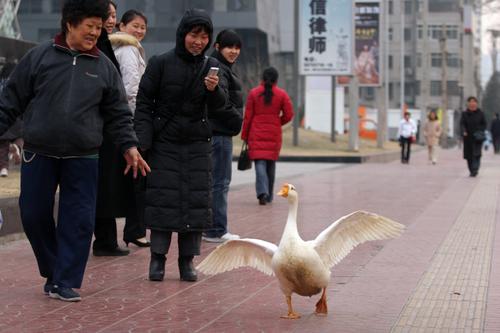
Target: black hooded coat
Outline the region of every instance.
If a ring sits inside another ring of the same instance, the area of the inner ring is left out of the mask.
[[[211,141],[212,131],[207,120],[207,109],[219,109],[225,106],[227,93],[221,83],[212,93],[205,88],[204,79],[210,66],[219,67],[218,60],[209,57],[206,63],[204,54],[211,44],[212,32],[208,44],[201,54],[194,56],[185,49],[185,36],[195,26],[203,24],[213,30],[210,18],[204,11],[194,9],[186,12],[178,26],[175,48],[161,55],[151,58],[140,83],[137,99],[135,117],[135,129],[140,142],[140,148],[148,153],[148,162],[152,171],[147,177],[145,210],[144,217],[145,225],[149,228],[155,230],[183,232],[206,230],[210,226],[212,218],[211,205]]]

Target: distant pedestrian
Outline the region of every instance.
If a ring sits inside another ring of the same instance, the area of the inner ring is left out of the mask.
[[[439,143],[439,139],[441,135],[442,130],[438,118],[436,111],[433,110],[429,112],[428,121],[425,125],[424,130],[424,135],[428,149],[428,155],[429,161],[433,164],[437,164],[437,147]]]
[[[256,193],[260,205],[265,205],[273,201],[273,191],[275,176],[276,162],[279,156],[282,144],[282,126],[290,122],[294,115],[292,105],[288,94],[282,89],[277,86],[278,76],[278,72],[275,68],[271,67],[264,70],[261,84],[251,90],[247,98],[243,124],[241,138],[248,143],[250,159],[254,161],[256,174]]]
[[[0,96],[0,135],[19,117],[24,114],[24,135],[25,143],[21,173],[21,191],[19,201],[22,224],[35,254],[41,276],[47,278],[43,291],[51,297],[66,301],[79,301],[82,297],[72,288],[81,288],[94,227],[98,171],[99,147],[102,141],[104,125],[121,150],[127,162],[125,173],[132,169],[135,178],[139,169],[143,175],[150,169],[137,150],[138,141],[133,129],[132,114],[128,108],[124,89],[119,75],[110,60],[97,49],[96,43],[109,10],[107,0],[65,0],[62,8],[61,31],[53,40],[40,44],[28,52],[21,60]],[[59,192],[57,225],[53,214],[57,188]]]
[[[411,148],[411,144],[416,141],[416,134],[417,128],[414,121],[410,118],[410,114],[407,110],[404,113],[404,118],[400,122],[398,130],[398,135],[401,148],[401,163],[408,164],[410,159]]]
[[[490,129],[493,144],[494,148],[494,153],[499,155],[500,151],[500,120],[498,112],[497,114],[496,112],[495,117],[492,121]]]
[[[232,172],[232,156],[233,146],[232,137],[240,133],[243,119],[243,106],[242,85],[240,80],[234,72],[232,68],[240,54],[242,44],[241,39],[237,33],[232,30],[223,30],[217,35],[214,46],[215,49],[211,56],[220,61],[220,67],[219,76],[227,82],[228,95],[229,101],[221,112],[209,112],[209,118],[213,133],[212,141],[213,185],[213,203],[212,207],[213,211],[213,227],[205,233],[203,240],[210,242],[222,242],[233,239],[238,239],[239,236],[228,231],[227,220],[228,195]]]
[[[471,177],[476,177],[480,168],[480,164],[483,142],[485,138],[486,121],[483,112],[478,107],[478,100],[472,96],[467,99],[467,109],[462,114],[460,125],[461,130],[462,128],[463,144],[463,156],[467,161]]]

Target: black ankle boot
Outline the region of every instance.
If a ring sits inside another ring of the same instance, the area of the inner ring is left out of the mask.
[[[162,281],[164,277],[165,271],[165,264],[166,258],[164,254],[152,253],[151,254],[151,258],[149,272],[149,280],[152,281]]]
[[[192,282],[197,281],[197,274],[192,261],[193,260],[193,256],[182,256],[178,258],[178,263],[180,275],[180,279],[184,281],[190,281]]]

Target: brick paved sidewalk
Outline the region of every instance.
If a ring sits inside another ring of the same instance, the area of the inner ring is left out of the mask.
[[[160,283],[147,281],[149,250],[133,247],[130,256],[117,258],[90,258],[81,292],[83,301],[74,305],[50,299],[42,294],[43,279],[39,277],[29,244],[23,240],[0,246],[0,332],[314,332],[500,332],[500,231],[497,212],[499,205],[498,189],[500,181],[500,156],[485,155],[478,178],[469,178],[460,150],[440,151],[440,162],[435,166],[427,164],[425,152],[415,153],[409,166],[398,163],[352,165],[308,170],[307,166],[297,165],[297,172],[277,181],[295,184],[300,194],[299,229],[304,239],[311,239],[338,217],[358,209],[368,210],[387,216],[408,226],[407,230],[399,239],[362,244],[334,268],[328,292],[329,315],[323,318],[313,315],[316,298],[293,297],[295,309],[304,316],[294,321],[278,319],[286,310],[286,304],[275,279],[250,269],[240,269],[213,277],[201,276],[197,283],[179,282],[175,245],[168,257],[166,280]],[[230,192],[230,231],[246,237],[258,238],[278,243],[283,229],[288,209],[285,199],[277,198],[272,205],[258,206],[253,183],[241,182]],[[211,244],[204,243],[198,263],[215,247]],[[235,178],[244,176],[235,172]]]

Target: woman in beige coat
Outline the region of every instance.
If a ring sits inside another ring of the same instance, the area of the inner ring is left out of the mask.
[[[431,111],[428,115],[428,121],[424,128],[424,134],[428,150],[429,161],[433,164],[436,164],[437,160],[437,147],[442,130],[437,115],[435,111]]]

